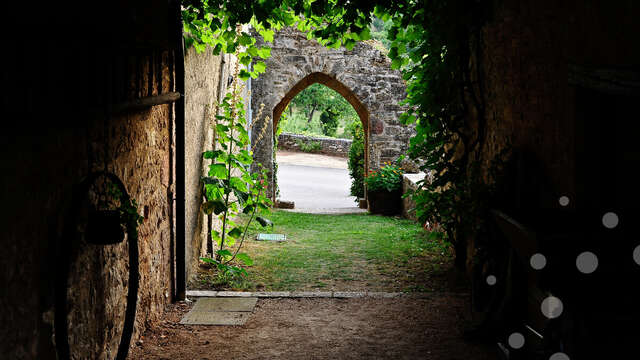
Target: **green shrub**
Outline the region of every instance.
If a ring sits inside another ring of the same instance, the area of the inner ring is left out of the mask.
[[[360,198],[364,198],[364,134],[360,120],[355,120],[349,125],[348,129],[353,140],[349,152],[349,156],[348,165],[350,176],[352,180],[350,191],[351,195]]]
[[[336,137],[337,130],[339,122],[338,120],[339,116],[338,112],[332,107],[328,107],[320,116],[320,121],[322,125],[322,131],[324,135],[332,137]]]
[[[389,191],[389,192],[400,189],[402,186],[402,170],[399,166],[386,163],[379,171],[371,171],[365,178],[365,182],[368,191]]]
[[[299,139],[296,142],[300,150],[304,152],[318,152],[322,150],[322,144],[318,141],[312,141],[306,142]]]

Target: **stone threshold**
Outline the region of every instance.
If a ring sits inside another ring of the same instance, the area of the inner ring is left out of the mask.
[[[262,292],[223,291],[201,290],[188,290],[186,293],[187,297],[197,298],[220,297],[246,297],[269,298],[380,298],[402,298],[425,299],[444,295],[466,297],[469,293],[437,292],[417,292],[413,293],[393,292],[351,292],[347,291],[315,292],[294,292],[284,291]]]

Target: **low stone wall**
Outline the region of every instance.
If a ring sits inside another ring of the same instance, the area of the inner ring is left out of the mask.
[[[317,137],[286,133],[279,134],[278,143],[278,149],[285,150],[300,151],[320,153],[335,156],[348,157],[348,155],[352,140],[346,139],[341,139]],[[303,149],[304,145],[300,146],[305,143],[307,147],[312,149],[307,150]]]

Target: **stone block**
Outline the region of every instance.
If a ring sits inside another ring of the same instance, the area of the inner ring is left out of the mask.
[[[219,291],[217,295],[219,297],[249,297],[256,296],[252,294],[254,293],[249,292],[229,291]]]
[[[291,297],[306,298],[328,298],[332,297],[332,292],[291,292],[290,295]]]
[[[333,295],[334,298],[361,298],[366,296],[366,292],[334,292]]]
[[[279,200],[277,200],[275,204],[276,209],[277,208],[286,209],[294,209],[295,207],[295,202],[291,201]]]
[[[208,312],[190,311],[180,322],[180,324],[187,325],[235,325],[237,326],[245,324],[250,315],[250,312]]]
[[[219,311],[234,312],[252,312],[257,302],[257,297],[228,298],[222,298],[218,297],[216,298],[202,298],[197,301],[192,310],[192,311],[203,312],[215,312]]]

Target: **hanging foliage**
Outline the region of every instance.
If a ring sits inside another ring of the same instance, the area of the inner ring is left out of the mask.
[[[403,124],[416,124],[416,135],[411,139],[409,155],[423,162],[422,170],[434,174],[432,182],[423,182],[413,196],[418,206],[417,213],[420,220],[438,223],[446,229],[451,241],[459,240],[482,224],[475,220],[481,218],[492,190],[487,184],[491,182],[478,160],[485,140],[485,108],[483,92],[482,49],[481,29],[491,11],[486,2],[471,0],[404,0],[391,2],[386,0],[356,1],[322,0],[249,1],[241,2],[216,0],[212,1],[185,1],[184,19],[187,41],[202,50],[207,43],[217,51],[231,52],[241,46],[247,47],[238,57],[244,65],[254,61],[253,73],[244,72],[244,77],[255,76],[264,69],[264,63],[258,59],[270,56],[268,48],[255,48],[255,39],[248,33],[235,34],[231,29],[237,24],[250,24],[268,42],[273,40],[274,31],[284,26],[294,26],[327,47],[336,48],[343,46],[351,50],[357,41],[370,39],[369,28],[373,17],[393,24],[386,33],[390,46],[388,55],[392,61],[392,68],[401,70],[407,83],[407,94],[405,102],[409,110],[400,117]]]

